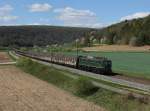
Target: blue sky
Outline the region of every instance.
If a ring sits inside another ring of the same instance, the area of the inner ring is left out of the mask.
[[[0,0],[0,25],[39,25],[54,25],[73,26],[94,27],[101,27],[127,19],[131,19],[135,18],[144,17],[150,14],[150,0]]]

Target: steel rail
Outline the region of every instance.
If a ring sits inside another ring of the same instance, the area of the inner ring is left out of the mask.
[[[140,84],[142,83],[133,82],[121,79],[109,77],[110,76],[101,75],[93,73],[80,70],[64,66],[50,63],[49,62],[45,62],[40,60],[40,63],[43,63],[48,65],[49,64],[53,66],[58,69],[65,70],[67,70],[73,73],[74,74],[78,74],[84,76],[91,77],[89,78],[97,79],[108,82],[124,86],[128,86],[127,87],[136,89],[140,90],[145,91],[145,94],[148,94],[146,93],[150,94],[150,85]],[[35,61],[39,62],[39,60],[37,60]],[[19,56],[14,55],[17,57]],[[12,52],[11,54],[13,55]],[[32,59],[34,60],[36,59]]]

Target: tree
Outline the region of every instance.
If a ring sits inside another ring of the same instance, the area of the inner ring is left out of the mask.
[[[134,46],[140,46],[144,45],[144,43],[143,39],[144,41],[143,37],[132,37],[130,40],[129,45]]]
[[[132,37],[130,40],[129,45],[132,46],[137,46],[137,38],[136,37]]]

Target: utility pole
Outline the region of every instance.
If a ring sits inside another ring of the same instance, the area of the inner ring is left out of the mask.
[[[76,39],[76,55],[78,58],[78,45],[79,39]]]
[[[51,58],[51,67],[52,65],[52,48],[53,48],[51,44],[50,48],[50,52]]]

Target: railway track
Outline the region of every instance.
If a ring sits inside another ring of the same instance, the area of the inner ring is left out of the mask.
[[[121,79],[116,78],[103,75],[99,75],[94,73],[84,71],[72,68],[59,65],[55,64],[51,64],[51,63],[39,60],[37,60],[33,59],[33,60],[46,65],[54,65],[52,66],[58,69],[65,70],[67,70],[71,72],[76,75],[80,75],[89,77],[94,79],[103,81],[108,82],[110,83],[119,85],[127,87],[125,88],[128,89],[137,90],[141,92],[143,93],[141,94],[145,94],[150,96],[150,85],[140,84],[142,83],[133,82]],[[112,87],[107,85],[97,84],[98,82],[97,82],[93,84],[96,84],[102,87],[102,86],[106,88],[106,89],[110,89],[119,93],[119,92],[123,94],[124,93],[126,94],[131,93],[129,91],[120,89],[117,90],[116,88]],[[11,52],[9,52],[10,55],[17,59],[18,59],[18,56],[20,55],[16,54],[15,54]]]

